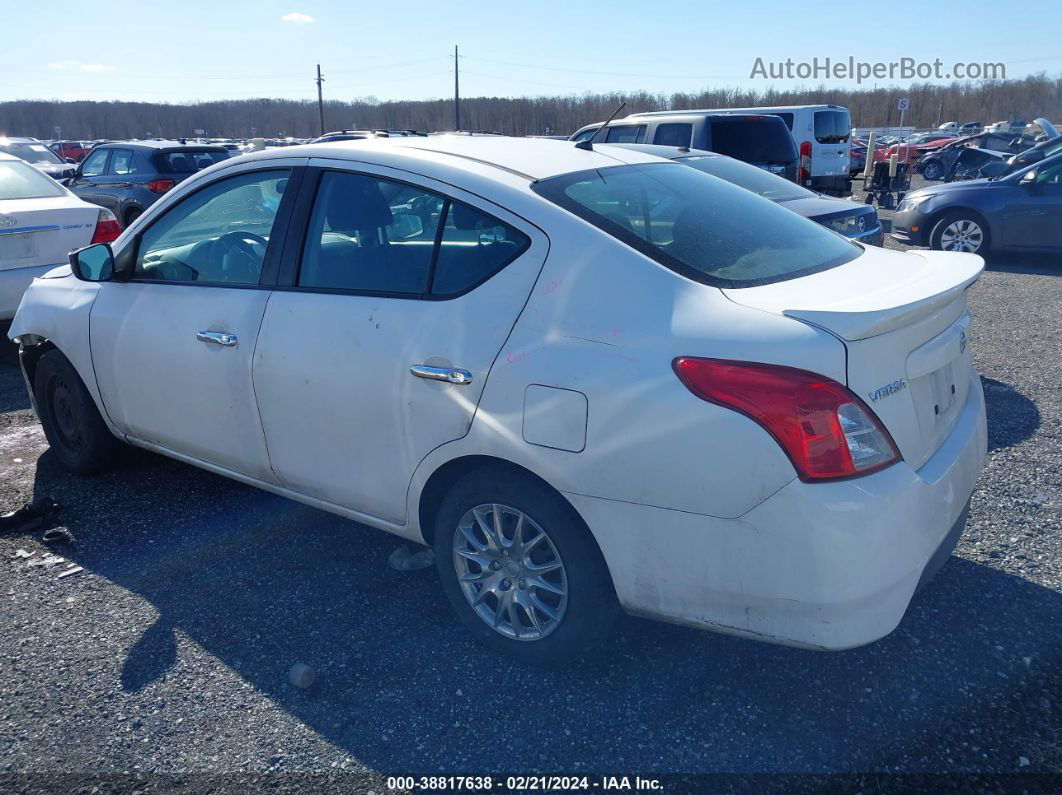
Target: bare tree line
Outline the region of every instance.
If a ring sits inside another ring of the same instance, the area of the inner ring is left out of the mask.
[[[934,127],[945,121],[988,123],[1004,119],[1062,118],[1062,77],[1042,74],[1021,79],[945,85],[913,84],[909,86],[859,90],[819,87],[781,90],[707,89],[697,93],[656,94],[645,92],[523,97],[470,97],[461,99],[462,128],[489,130],[515,135],[567,134],[584,125],[607,117],[620,102],[627,101],[627,112],[674,109],[834,103],[848,107],[857,128],[898,125],[897,99],[905,96],[911,99],[904,123],[918,127]],[[52,138],[58,126],[64,138],[128,138],[193,136],[198,128],[215,137],[285,136],[308,137],[318,134],[317,104],[311,101],[262,98],[177,104],[169,103],[20,100],[0,103],[0,134]],[[417,101],[380,101],[370,97],[347,101],[329,101],[324,104],[327,128],[447,130],[455,128],[452,98]]]

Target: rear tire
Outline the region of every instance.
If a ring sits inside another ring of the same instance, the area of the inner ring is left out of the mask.
[[[579,656],[604,636],[620,612],[607,566],[588,528],[572,507],[560,495],[530,475],[511,469],[484,468],[468,473],[457,482],[443,500],[436,516],[434,539],[436,563],[443,589],[462,623],[479,642],[529,664],[550,665],[565,663]]]
[[[107,428],[93,400],[75,369],[57,349],[44,354],[37,363],[34,381],[34,394],[44,433],[55,456],[64,468],[77,474],[93,474],[112,468],[122,444]]]
[[[990,235],[983,219],[969,211],[961,210],[947,214],[934,225],[930,235],[930,247],[935,250],[974,253],[984,256],[990,249]]]

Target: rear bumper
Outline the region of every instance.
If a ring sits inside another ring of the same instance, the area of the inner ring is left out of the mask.
[[[915,591],[950,553],[964,528],[968,502],[985,459],[987,444],[984,402],[979,380],[975,377],[957,426],[932,458],[916,472],[903,462],[866,477],[832,483],[810,484],[795,480],[740,518],[731,520],[568,494],[598,540],[625,610],[643,616],[786,644],[821,649],[845,649],[883,638],[898,625]]]
[[[815,176],[811,177],[810,189],[824,193],[834,195],[850,195],[852,188],[851,179],[849,175],[835,175],[831,176]]]
[[[40,266],[34,266],[0,270],[0,321],[11,320],[15,315],[23,294],[35,278],[64,263],[59,263]]]

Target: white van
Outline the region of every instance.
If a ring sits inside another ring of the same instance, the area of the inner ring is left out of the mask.
[[[798,183],[823,193],[838,195],[851,194],[851,181],[849,176],[851,119],[848,109],[840,105],[822,104],[818,105],[758,107],[715,109],[695,112],[775,115],[780,116],[790,130],[800,153],[800,166]],[[660,111],[634,115],[641,116],[673,115],[677,111]]]

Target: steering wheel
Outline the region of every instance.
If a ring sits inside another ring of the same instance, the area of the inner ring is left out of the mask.
[[[249,243],[258,243],[264,249],[269,244],[265,238],[253,232],[238,230],[225,233],[216,239],[216,245],[220,246],[222,253],[222,269],[227,281],[236,281],[246,283],[256,283],[260,276],[262,257]]]

